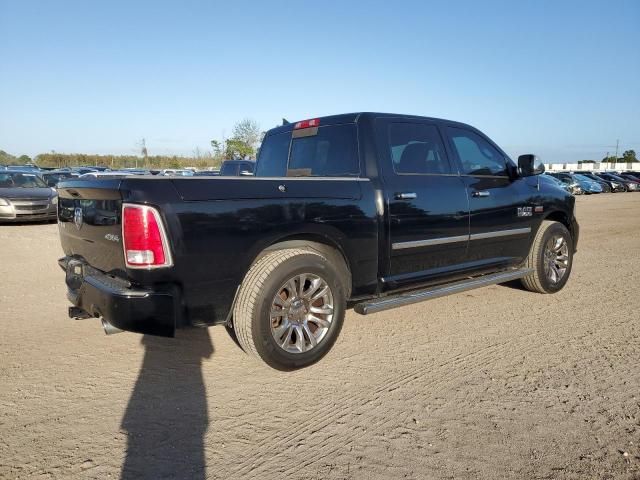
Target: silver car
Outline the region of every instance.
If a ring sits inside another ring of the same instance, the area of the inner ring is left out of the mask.
[[[1,170],[0,175],[0,223],[7,222],[41,221],[57,219],[57,207],[58,199],[56,191],[50,187],[35,173],[24,171]]]

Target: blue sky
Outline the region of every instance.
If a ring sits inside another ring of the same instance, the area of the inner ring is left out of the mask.
[[[151,154],[191,154],[195,149],[206,150],[211,139],[229,135],[234,122],[246,117],[256,119],[264,129],[277,125],[283,116],[290,120],[355,111],[383,111],[449,118],[473,124],[489,135],[510,154],[537,152],[546,162],[602,158],[620,140],[621,150],[640,147],[640,1],[418,1],[281,1],[257,2],[155,1],[119,2],[0,0],[0,148],[14,154],[35,154],[47,151],[132,154],[143,136]]]

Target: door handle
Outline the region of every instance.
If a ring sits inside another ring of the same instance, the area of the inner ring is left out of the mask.
[[[474,191],[472,194],[473,197],[488,197],[490,196],[490,192],[488,191]]]
[[[400,193],[396,193],[395,195],[395,199],[400,200],[408,200],[415,199],[417,198],[417,194],[413,192],[404,192]]]

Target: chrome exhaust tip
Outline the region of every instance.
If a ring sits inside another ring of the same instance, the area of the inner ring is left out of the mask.
[[[106,335],[110,335],[123,332],[125,331],[114,326],[107,321],[103,318],[101,318],[101,322]]]

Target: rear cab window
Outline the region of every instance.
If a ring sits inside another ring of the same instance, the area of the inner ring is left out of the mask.
[[[357,137],[357,126],[353,123],[330,125],[294,130],[290,132],[276,133],[269,135],[265,138],[261,147],[256,169],[256,177],[358,177],[360,172]]]

